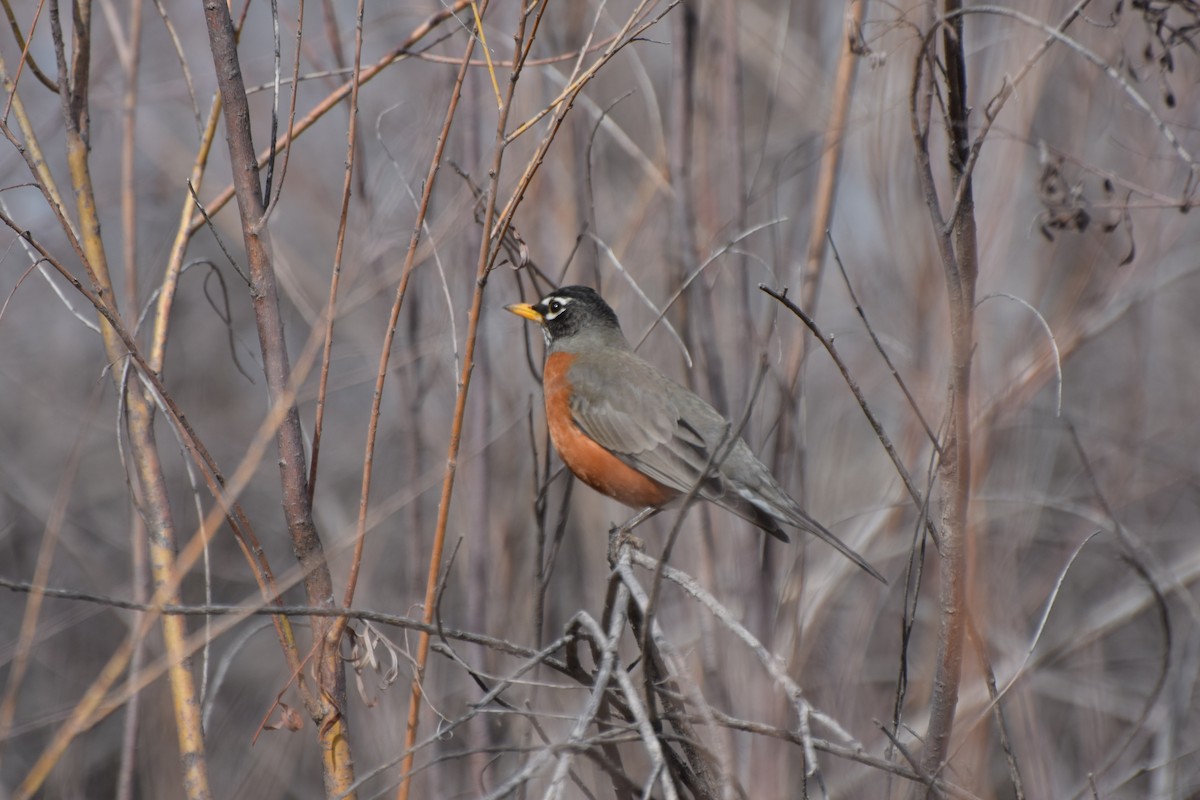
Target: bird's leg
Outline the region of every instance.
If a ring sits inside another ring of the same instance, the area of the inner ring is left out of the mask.
[[[648,506],[620,525],[612,525],[609,530],[610,542],[610,561],[615,562],[617,554],[621,546],[627,544],[638,550],[644,550],[644,544],[638,539],[632,535],[632,530],[661,511],[660,507]]]
[[[610,535],[621,537],[622,536],[628,536],[637,526],[659,513],[662,509],[657,506],[648,506],[635,514],[635,515],[619,526],[614,525],[610,530]]]

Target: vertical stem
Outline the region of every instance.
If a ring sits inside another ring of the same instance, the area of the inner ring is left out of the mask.
[[[386,330],[377,373],[364,456],[363,472],[354,556],[345,601],[347,607],[352,600],[365,536],[378,423],[391,349],[410,278],[416,263],[415,258],[443,155],[461,96],[463,86],[477,38],[472,35],[468,39],[451,94],[437,143],[424,184],[414,225]],[[412,748],[416,738],[419,721],[421,692],[420,683],[428,650],[428,637],[424,633],[419,640],[419,655],[411,690],[409,712],[406,724],[405,754],[400,766],[401,781],[396,796],[403,800],[408,797],[413,756]],[[430,571],[435,575],[444,539],[444,528],[439,508],[439,526],[431,556]],[[431,618],[431,602],[426,603],[425,616]]]
[[[837,182],[844,145],[845,128],[859,57],[854,48],[859,36],[864,13],[865,0],[848,0],[844,35],[833,86],[832,104],[823,139],[824,147],[819,169],[800,295],[800,306],[811,314],[815,313],[826,251],[827,232],[831,224],[833,205],[836,195]],[[797,370],[800,364],[793,364]]]
[[[125,65],[126,84],[122,107],[124,130],[121,157],[121,195],[125,281],[124,304],[127,309],[138,308],[137,257],[137,220],[136,167],[137,163],[136,134],[143,0],[130,0],[128,44],[128,61]],[[118,800],[130,800],[133,795],[135,757],[141,695],[133,694],[125,710],[121,754],[114,797]],[[146,527],[135,508],[130,529],[131,570],[133,577],[133,594],[137,601],[144,602],[146,590],[144,583],[147,567]],[[131,684],[140,673],[145,650],[144,643],[139,640],[132,654],[129,671]],[[134,620],[141,620],[141,613],[134,613]]]
[[[671,282],[681,285],[693,269],[696,259],[696,251],[693,226],[695,221],[692,192],[692,178],[694,105],[695,51],[699,19],[697,6],[684,3],[673,21],[673,79],[670,101],[670,115],[669,168],[674,197],[671,210],[671,228],[672,256],[670,265],[675,272]],[[693,329],[688,323],[694,316],[693,299],[690,293],[684,292],[676,305],[684,325],[682,329],[691,349]],[[695,379],[690,370],[685,377],[690,384]]]
[[[523,59],[523,46],[530,7],[520,13],[508,90],[498,114],[496,138],[487,197],[485,202],[473,300],[468,316],[468,324],[440,498],[432,552],[430,557],[422,619],[427,623],[432,622],[438,578],[455,478],[469,387],[474,367],[474,357],[483,298],[493,254],[491,231],[495,222],[499,183],[505,148],[507,121]],[[422,632],[418,641],[416,672],[413,682],[402,766],[402,780],[397,793],[397,800],[408,800],[411,783],[411,769],[419,720],[421,690],[420,686],[429,650],[429,634]],[[487,6],[486,0],[479,7],[480,19]],[[496,236],[504,237],[501,230]]]
[[[823,148],[813,200],[808,244],[800,280],[799,306],[812,316],[816,313],[826,254],[827,234],[832,224],[833,211],[844,146],[845,126],[855,81],[859,56],[853,47],[859,38],[866,0],[847,0],[843,37],[833,85],[830,110],[823,137]],[[807,494],[807,444],[801,426],[804,420],[802,407],[794,407],[787,410],[781,423],[777,440],[775,464],[782,463],[782,456],[792,449],[796,451],[796,475],[802,483],[800,495],[802,500]],[[805,362],[810,339],[806,331],[795,340],[786,369],[786,385],[794,394]]]
[[[125,279],[125,308],[130,309],[137,308],[137,236],[136,165],[137,161],[136,134],[138,91],[138,74],[142,25],[142,0],[131,0],[128,45],[129,62],[126,66],[126,89],[123,97],[122,110],[124,129],[121,158],[121,193]]]
[[[87,0],[72,3],[72,60],[68,68],[58,3],[52,0],[49,11],[59,73],[60,94],[66,130],[67,161],[75,194],[81,247],[100,302],[119,320],[117,306],[102,236],[88,157],[90,64],[91,6]],[[161,590],[174,579],[176,538],[173,517],[153,431],[153,407],[139,384],[133,381],[126,392],[132,458],[140,491],[140,510],[148,530],[151,573],[156,587]],[[186,621],[163,618],[163,638],[170,661],[168,675],[174,709],[186,798],[201,800],[211,798],[197,693],[186,649]],[[107,357],[112,364],[123,363],[128,351],[116,329],[107,319],[99,320]],[[111,370],[119,392],[123,389],[120,369]],[[169,602],[180,602],[176,584],[169,592]]]
[[[315,491],[332,353],[334,329],[349,209],[356,158],[358,106],[358,96],[360,85],[364,0],[358,0],[355,31],[355,52],[351,83],[349,117],[347,129],[347,150],[345,163],[342,198],[329,293],[325,316],[325,340],[318,386],[316,409],[314,416],[308,490],[310,504]],[[336,36],[331,36],[334,43],[334,50],[340,68],[343,59]],[[327,23],[332,26],[334,18],[327,5]]]
[[[181,602],[175,578],[177,538],[153,428],[153,407],[146,399],[140,387],[131,385],[129,391],[129,432],[141,493],[141,510],[149,535],[149,563],[155,589],[161,592],[174,581],[176,587],[170,590],[173,602]],[[168,675],[179,738],[184,793],[187,798],[210,798],[203,738],[201,707],[186,648],[187,622],[185,616],[165,615],[161,621],[163,635],[171,661]]]
[[[945,0],[944,9],[950,20],[940,23],[945,63],[948,164],[954,191],[962,199],[952,220],[942,224],[931,176],[922,176],[936,228],[947,288],[950,320],[951,354],[947,430],[938,473],[943,499],[942,534],[939,551],[939,641],[928,730],[921,768],[930,776],[938,775],[946,762],[960,686],[966,611],[966,587],[968,576],[968,517],[971,483],[970,374],[973,348],[975,289],[978,266],[977,243],[971,180],[965,170],[970,148],[963,26],[958,0]]]
[[[227,137],[249,271],[251,299],[260,341],[270,400],[284,396],[291,372],[273,264],[265,241],[264,201],[251,132],[249,107],[239,63],[234,25],[224,0],[202,0],[220,95],[225,111]],[[302,573],[308,602],[313,606],[332,607],[334,600],[332,580],[322,543],[312,517],[304,443],[297,408],[293,398],[276,433],[285,520]],[[346,702],[345,677],[336,639],[325,634],[342,629],[330,617],[313,617],[311,622],[316,653],[315,663],[319,688],[315,705],[308,710],[318,725],[326,792],[330,796],[341,796],[349,792],[353,783],[353,767],[345,718]]]

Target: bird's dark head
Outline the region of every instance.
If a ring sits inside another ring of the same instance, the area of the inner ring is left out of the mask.
[[[620,333],[619,323],[615,313],[596,291],[587,286],[568,286],[553,291],[534,304],[519,303],[506,306],[507,310],[542,326],[548,345],[563,341],[582,333]]]

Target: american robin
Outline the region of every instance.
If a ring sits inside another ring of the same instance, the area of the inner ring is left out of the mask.
[[[805,512],[740,438],[730,448],[725,445],[731,424],[706,401],[664,375],[636,354],[623,334],[615,313],[593,288],[572,285],[554,291],[535,304],[506,305],[508,311],[539,324],[547,344],[543,385],[549,436],[565,464],[583,483],[633,508],[661,508],[686,493],[700,480],[699,496],[732,511],[782,541],[789,541],[779,523],[791,525],[821,538],[878,580],[887,582],[871,565]],[[710,466],[714,451],[725,452],[723,460]]]

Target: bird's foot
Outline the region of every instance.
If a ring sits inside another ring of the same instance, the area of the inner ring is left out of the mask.
[[[645,551],[644,541],[633,535],[628,524],[619,525],[613,524],[609,530],[609,560],[612,565],[617,562],[619,553],[622,547],[627,546],[638,551]]]
[[[657,507],[647,507],[636,514],[628,520],[620,525],[613,524],[609,530],[609,555],[610,563],[615,564],[622,545],[628,545],[634,549],[644,552],[646,547],[640,539],[632,535],[633,529],[646,520],[658,513],[661,509]]]

